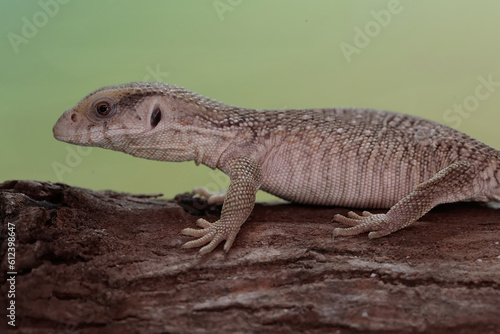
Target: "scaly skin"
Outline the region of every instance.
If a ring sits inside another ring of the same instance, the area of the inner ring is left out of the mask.
[[[224,251],[229,250],[240,228],[252,211],[257,190],[261,189],[289,201],[307,204],[344,206],[356,208],[391,208],[386,214],[373,215],[366,211],[361,215],[350,212],[347,217],[336,215],[333,219],[352,227],[334,229],[334,235],[350,235],[368,232],[371,239],[389,234],[413,223],[438,204],[460,201],[500,201],[500,152],[458,131],[437,123],[412,116],[377,110],[344,108],[295,110],[256,110],[229,106],[201,96],[176,86],[158,83],[131,83],[102,88],[90,94],[62,115],[53,129],[55,137],[62,141],[85,146],[96,146],[124,152],[142,158],[165,161],[193,161],[221,170],[230,176],[231,183],[224,201],[221,219],[211,224],[202,218],[197,222],[202,229],[185,228],[181,233],[200,238],[186,243],[185,247],[202,247],[200,253],[211,252],[221,241],[226,240]]]

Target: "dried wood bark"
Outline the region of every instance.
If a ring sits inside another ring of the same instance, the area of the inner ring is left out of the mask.
[[[221,246],[206,256],[199,256],[196,249],[179,248],[190,238],[177,234],[182,228],[193,227],[198,216],[191,215],[174,201],[112,192],[97,192],[65,185],[31,181],[7,181],[0,185],[0,270],[2,310],[6,307],[7,285],[7,223],[16,224],[16,333],[260,333],[264,332],[347,333],[410,333],[422,331],[429,333],[500,333],[500,209],[474,204],[457,203],[436,208],[413,226],[381,239],[370,240],[364,235],[332,239],[331,231],[340,224],[330,222],[335,213],[345,214],[349,209],[315,207],[286,204],[258,204],[228,254],[223,254]],[[189,211],[201,213],[210,209],[202,204]],[[190,206],[190,196],[178,200],[185,207]],[[205,217],[212,222],[217,217],[212,213]],[[6,326],[5,315],[1,325]]]

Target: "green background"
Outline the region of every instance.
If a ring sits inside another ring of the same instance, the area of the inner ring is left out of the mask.
[[[52,126],[60,115],[90,92],[102,86],[137,81],[162,81],[179,85],[228,104],[256,108],[298,108],[352,106],[386,109],[425,117],[457,128],[499,149],[500,87],[496,87],[466,116],[461,116],[452,110],[454,104],[473,103],[480,76],[500,83],[500,1],[417,0],[385,1],[271,1],[267,0],[173,1],[60,1],[12,1],[0,1],[0,97],[1,105],[0,134],[0,180],[21,179],[61,182],[76,186],[140,193],[164,193],[169,197],[197,186],[221,186],[220,175],[205,167],[196,167],[193,162],[177,163],[147,161],[116,152],[94,148],[88,155],[79,154],[75,146],[56,141],[52,136]],[[359,48],[348,61],[341,48],[343,42],[356,47],[356,31],[369,29],[369,40],[357,40]],[[66,166],[65,173],[57,173],[53,166]],[[80,155],[68,161],[69,150]],[[385,19],[384,25],[375,21],[377,15]],[[389,20],[384,14],[396,7]],[[489,91],[479,87],[481,94]],[[271,198],[260,195],[259,200]]]

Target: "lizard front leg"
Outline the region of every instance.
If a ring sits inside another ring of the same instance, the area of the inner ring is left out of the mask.
[[[206,245],[200,249],[200,254],[205,254],[213,250],[221,241],[226,240],[224,247],[224,251],[228,251],[232,245],[239,231],[241,226],[246,220],[252,211],[255,204],[255,196],[257,191],[260,187],[262,180],[261,168],[257,162],[250,158],[243,157],[232,160],[229,165],[230,185],[222,209],[221,217],[218,221],[211,223],[202,218],[198,219],[197,223],[202,229],[187,228],[181,231],[182,234],[198,238],[197,240],[189,241],[182,246],[185,248],[191,248]]]
[[[349,211],[348,218],[340,215],[333,216],[335,221],[351,226],[350,228],[336,228],[333,232],[333,236],[341,236],[354,235],[370,231],[369,238],[376,238],[384,236],[410,225],[424,215],[438,204],[447,203],[463,200],[472,197],[470,190],[474,188],[473,183],[476,173],[474,166],[467,162],[460,161],[453,164],[437,173],[436,175],[427,181],[418,185],[414,191],[394,205],[386,214],[374,214],[364,211],[361,216]]]

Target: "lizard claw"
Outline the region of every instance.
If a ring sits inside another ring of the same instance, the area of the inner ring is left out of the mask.
[[[198,238],[199,239],[187,242],[181,247],[186,248],[191,248],[205,246],[200,249],[200,254],[205,254],[210,252],[217,247],[218,244],[224,240],[226,240],[224,247],[224,251],[227,252],[231,247],[239,230],[239,228],[235,231],[230,228],[230,223],[218,221],[217,222],[211,223],[202,218],[201,218],[196,221],[198,226],[202,227],[202,229],[186,228],[179,233],[189,236]]]
[[[391,228],[390,223],[386,214],[372,214],[366,211],[359,215],[351,211],[347,215],[347,217],[338,214],[334,216],[333,220],[349,226],[349,228],[335,228],[333,232],[333,236],[347,236],[360,234],[366,232],[370,232],[368,236],[370,239],[377,238],[387,235],[393,232]]]

